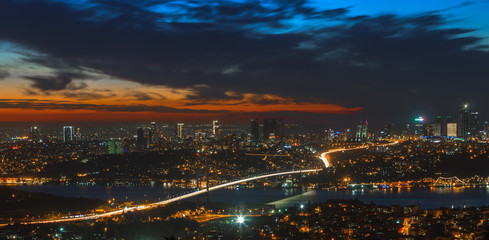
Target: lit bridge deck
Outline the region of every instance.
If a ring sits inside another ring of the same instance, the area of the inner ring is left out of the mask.
[[[170,203],[193,197],[197,196],[204,193],[223,188],[230,186],[236,185],[245,182],[252,181],[260,179],[285,175],[307,173],[320,171],[323,169],[308,169],[304,170],[296,170],[279,172],[261,175],[259,175],[225,183],[205,189],[186,194],[158,202],[129,207],[104,213],[96,214],[79,215],[75,217],[69,217],[69,216],[59,219],[44,220],[24,222],[19,222],[22,224],[36,224],[55,223],[75,221],[86,220],[91,220],[105,217],[109,217],[123,214],[129,212],[139,211],[154,208],[160,206],[166,205]],[[0,224],[0,227],[9,225],[5,223],[6,224]]]

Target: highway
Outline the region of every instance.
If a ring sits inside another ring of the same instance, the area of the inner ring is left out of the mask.
[[[346,149],[347,148],[340,149],[336,149],[330,150],[321,154],[319,157],[323,162],[325,166],[325,168],[327,168],[331,167],[331,164],[329,158],[326,156],[332,153],[339,152],[341,152],[355,150],[367,148],[373,146],[371,145],[362,145],[362,146],[354,148],[350,148]],[[383,147],[397,144],[399,143],[397,140],[396,142],[388,143],[386,144],[376,145],[374,146],[379,146]]]
[[[200,190],[169,199],[153,203],[140,205],[131,207],[127,207],[123,209],[117,210],[99,214],[85,215],[80,215],[73,217],[67,216],[63,218],[59,219],[45,220],[25,222],[21,222],[21,224],[36,224],[55,223],[76,221],[83,220],[88,220],[101,218],[124,214],[124,213],[138,211],[152,208],[168,204],[174,202],[193,197],[207,192],[207,188],[203,190]],[[306,170],[295,170],[291,171],[279,172],[246,178],[226,183],[221,184],[216,186],[210,187],[208,191],[211,191],[239,184],[245,182],[252,181],[260,179],[284,175],[306,173],[321,171],[323,169],[308,169]],[[9,225],[7,224],[0,224],[0,227]]]

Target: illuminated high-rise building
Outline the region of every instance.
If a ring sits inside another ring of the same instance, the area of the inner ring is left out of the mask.
[[[424,117],[421,117],[421,116],[414,119],[414,130],[413,128],[414,135],[428,135],[427,132],[427,130],[424,125],[424,121],[425,121]]]
[[[72,142],[74,137],[74,127],[72,126],[64,126],[63,129],[63,142]]]
[[[40,130],[37,126],[30,126],[28,129],[28,139],[33,141],[35,142],[39,141],[41,137]]]
[[[357,123],[356,139],[357,141],[364,140],[368,138],[368,123],[366,120],[363,124],[361,121],[358,125]]]
[[[260,137],[259,126],[260,125],[259,120],[255,119],[251,119],[251,123],[250,121],[251,127],[251,132],[252,140],[257,141],[255,142],[259,141]]]
[[[149,149],[150,148],[153,146],[154,146],[154,134],[155,136],[153,129],[151,127],[147,127],[145,133],[145,140],[146,138],[145,144],[145,148]]]
[[[482,135],[482,139],[487,140],[489,136],[489,122],[487,121],[486,120],[483,124]]]
[[[436,116],[435,124],[436,124],[435,128],[439,128],[439,134],[435,136],[439,136],[446,135],[446,131],[445,126],[443,123],[443,119],[442,116]]]
[[[447,116],[446,119],[446,136],[449,137],[457,137],[457,123],[453,120],[451,116]]]
[[[161,131],[156,122],[152,122],[150,123],[151,133],[151,138],[150,140],[152,145],[159,144],[161,137]]]
[[[283,138],[285,134],[284,133],[284,127],[282,121],[279,119],[264,119],[263,126],[263,139],[276,138]]]
[[[424,126],[424,130],[423,135],[428,136],[441,136],[441,124],[433,123],[429,124],[425,124]]]
[[[176,134],[177,138],[182,139],[183,139],[184,135],[184,123],[178,123],[176,127]]]
[[[218,120],[213,120],[212,123],[212,133],[214,137],[218,132],[217,131],[217,130],[219,126],[218,125]]]
[[[463,108],[459,111],[458,128],[458,137],[460,137],[464,139],[466,139],[468,138],[470,134],[469,123],[469,113],[468,104],[465,104]]]
[[[479,121],[478,112],[470,112],[469,119],[469,137],[479,137],[480,129],[479,125],[480,125]]]

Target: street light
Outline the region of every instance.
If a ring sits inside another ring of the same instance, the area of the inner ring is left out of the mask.
[[[238,216],[237,221],[238,224],[240,224],[244,223],[244,217],[242,216]]]

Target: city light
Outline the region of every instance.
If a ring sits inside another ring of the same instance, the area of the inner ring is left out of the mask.
[[[239,224],[243,224],[244,222],[244,217],[243,216],[239,216],[237,219],[237,223]]]

